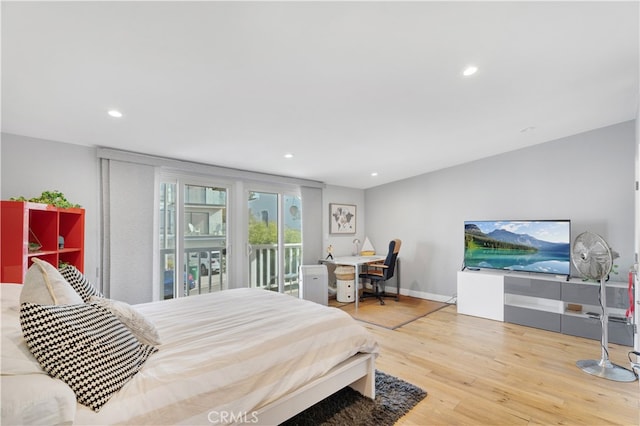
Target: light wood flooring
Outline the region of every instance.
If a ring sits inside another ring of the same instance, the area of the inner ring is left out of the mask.
[[[381,350],[376,365],[378,369],[421,387],[428,392],[428,396],[399,421],[397,425],[616,425],[640,425],[639,382],[622,383],[596,377],[583,372],[574,365],[578,359],[601,359],[600,342],[521,326],[457,314],[454,304],[394,330],[363,323],[378,339]],[[627,354],[632,348],[609,344],[610,361],[628,368]]]
[[[341,303],[334,299],[329,299],[329,306],[336,307],[348,313],[357,320],[384,327],[390,329],[395,329],[430,313],[447,305],[440,302],[405,296],[401,296],[399,302],[392,298],[385,299],[385,304],[382,308],[378,300],[374,298],[366,298],[359,302],[359,307],[357,311],[355,309],[355,303]]]

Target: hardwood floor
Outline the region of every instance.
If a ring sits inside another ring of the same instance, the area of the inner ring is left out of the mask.
[[[354,303],[341,303],[334,300],[329,300],[329,306],[337,307],[348,313],[357,320],[390,329],[395,329],[415,320],[416,318],[424,316],[447,305],[444,303],[423,299],[405,296],[402,296],[398,303],[393,299],[387,299],[383,308],[377,299],[369,298],[360,301],[358,311],[356,312]]]
[[[457,314],[456,307],[451,305],[395,330],[361,323],[378,338],[381,350],[377,362],[378,369],[419,386],[428,392],[428,396],[398,422],[399,425],[540,425],[555,424],[578,425],[640,425],[639,382],[621,383],[595,377],[583,372],[574,365],[580,359],[601,359],[600,342],[521,326]],[[627,355],[631,347],[609,344],[610,361],[625,367],[629,367]]]

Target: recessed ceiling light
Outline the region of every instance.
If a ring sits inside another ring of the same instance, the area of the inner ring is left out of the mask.
[[[371,175],[373,177],[378,176],[378,173],[376,172],[372,172]]]
[[[470,76],[474,74],[478,71],[478,68],[475,66],[468,66],[468,67],[464,69],[463,74],[466,77]]]
[[[293,158],[293,154],[289,153],[285,153],[287,154],[284,154],[284,158],[291,159],[289,158]]]
[[[108,111],[108,115],[115,118],[121,118],[123,115],[120,111],[113,109]]]

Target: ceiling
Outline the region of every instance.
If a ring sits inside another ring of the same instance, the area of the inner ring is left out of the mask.
[[[639,89],[639,2],[613,2],[363,2],[2,2],[2,128],[3,132],[82,145],[109,147],[228,167],[309,179],[352,188],[367,188],[636,118]],[[463,78],[462,69],[471,64],[479,67],[476,74]],[[123,118],[112,118],[106,114],[112,107],[121,111]]]

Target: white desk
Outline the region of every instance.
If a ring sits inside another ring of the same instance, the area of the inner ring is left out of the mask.
[[[323,259],[321,262],[339,265],[354,266],[355,270],[354,285],[355,297],[355,309],[358,310],[359,294],[359,276],[361,272],[361,266],[373,262],[380,262],[385,260],[387,256],[340,256],[333,259]]]

